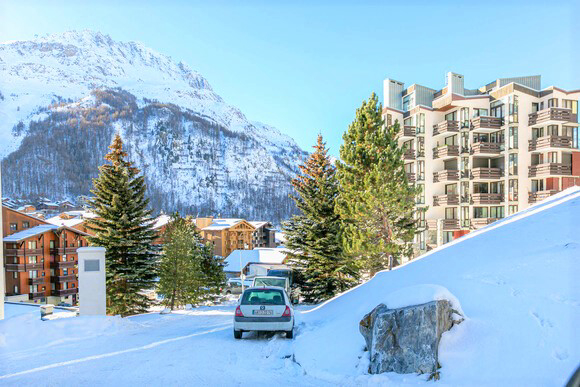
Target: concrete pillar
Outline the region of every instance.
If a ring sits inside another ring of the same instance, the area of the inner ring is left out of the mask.
[[[77,249],[78,261],[79,315],[106,315],[106,286],[105,255],[106,249],[102,247],[81,247]]]

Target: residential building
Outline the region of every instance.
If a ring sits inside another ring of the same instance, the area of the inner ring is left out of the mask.
[[[570,186],[580,185],[580,159],[578,129],[578,104],[580,90],[568,91],[553,86],[542,89],[540,75],[498,79],[477,89],[465,89],[463,75],[449,72],[446,77],[445,88],[438,90],[415,84],[404,89],[404,83],[390,79],[384,80],[384,102],[383,117],[388,127],[398,121],[401,126],[399,142],[404,148],[405,169],[410,182],[423,188],[416,204],[420,230],[416,237],[417,254],[433,248],[523,209]]]
[[[288,268],[285,264],[287,256],[288,250],[283,248],[256,248],[252,250],[235,250],[228,255],[224,262],[224,271],[227,278],[239,277],[243,271],[247,278],[261,275],[266,275],[269,269],[273,269]]]
[[[27,300],[37,303],[52,303],[67,302],[76,305],[78,293],[77,267],[78,259],[76,248],[88,245],[85,239],[86,233],[69,227],[50,224],[40,224],[11,234],[3,238],[6,281],[6,295],[19,300]]]
[[[59,214],[50,218],[46,219],[46,223],[73,228],[88,234],[93,234],[87,227],[87,220],[97,216],[92,212],[84,210],[73,210],[71,211],[66,211]]]
[[[272,223],[264,221],[249,221],[250,224],[255,227],[252,244],[254,248],[259,247],[273,248],[276,247],[276,231]]]
[[[225,258],[235,250],[251,250],[253,247],[253,239],[255,227],[247,221],[243,219],[232,219],[228,218],[222,219],[210,217],[196,218],[196,225],[205,241],[211,241],[214,245],[214,254]]]

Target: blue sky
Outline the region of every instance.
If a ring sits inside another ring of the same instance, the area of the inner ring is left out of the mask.
[[[441,89],[447,70],[466,75],[466,87],[476,88],[499,77],[542,74],[542,87],[554,85],[567,89],[580,89],[580,29],[578,25],[579,1],[491,1],[472,3],[442,1],[384,2],[300,1],[230,1],[197,2],[193,1],[8,1],[0,0],[0,40],[27,39],[40,35],[74,29],[93,29],[109,34],[113,39],[138,41],[177,60],[182,60],[205,76],[218,94],[230,103],[238,107],[251,119],[271,124],[295,138],[299,145],[309,150],[319,131],[324,135],[333,154],[337,156],[342,137],[362,100],[375,91],[382,97],[382,79],[389,77],[411,84],[416,83]]]

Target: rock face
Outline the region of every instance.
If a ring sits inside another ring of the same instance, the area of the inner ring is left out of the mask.
[[[396,309],[389,309],[385,304],[380,304],[362,319],[359,326],[361,333],[365,339],[370,355],[370,363],[369,372],[373,374],[386,372],[409,373],[435,373],[438,367],[438,346],[442,333],[450,329],[453,324],[453,311],[450,302],[445,300],[436,300],[428,303]]]

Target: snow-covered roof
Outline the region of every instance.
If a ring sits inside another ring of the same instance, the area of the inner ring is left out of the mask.
[[[243,219],[229,218],[221,218],[219,219],[213,219],[212,223],[208,226],[202,229],[202,230],[207,231],[213,231],[226,229],[234,226],[243,221]]]
[[[247,223],[249,223],[256,228],[256,229],[264,226],[270,223],[266,221],[250,221]]]
[[[153,224],[153,229],[158,229],[164,226],[170,222],[171,218],[171,216],[164,214],[160,214],[155,220]]]
[[[84,218],[78,217],[68,219],[64,219],[59,215],[46,219],[46,222],[59,226],[73,227],[84,222]]]
[[[50,224],[48,225],[41,225],[24,230],[8,236],[3,238],[3,242],[17,242],[29,238],[33,236],[42,234],[48,231],[55,230],[59,228],[57,225]]]
[[[287,249],[273,248],[258,248],[251,250],[235,250],[224,260],[224,271],[229,272],[240,272],[242,268],[251,263],[274,264],[282,264],[286,258],[288,250]],[[241,268],[240,265],[240,260],[241,262]]]

